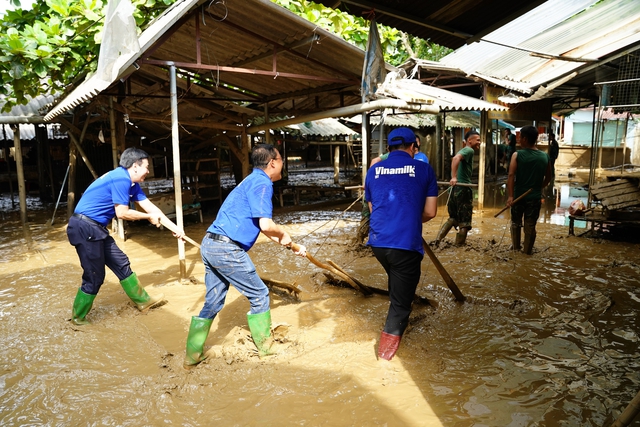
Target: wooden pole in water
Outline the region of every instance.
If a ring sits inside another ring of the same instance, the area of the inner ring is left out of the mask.
[[[616,420],[610,427],[624,427],[629,425],[633,421],[640,411],[640,391],[639,391],[620,416]]]
[[[423,248],[425,252],[429,257],[444,280],[447,285],[454,295],[456,300],[463,303],[466,299],[451,277],[439,261],[424,239],[422,237]]]
[[[174,191],[176,215],[176,221],[178,229],[183,229],[183,223],[181,171],[181,167],[179,143],[178,111],[176,73],[176,66],[170,63],[170,93],[171,115],[172,145],[174,177]],[[184,241],[178,239],[178,246],[180,277],[181,282],[187,278],[186,270],[185,249]]]
[[[333,164],[334,168],[334,174],[333,176],[334,184],[339,184],[340,159],[340,146],[338,143],[334,148]]]
[[[22,154],[19,125],[15,125],[14,132],[14,153],[16,164],[17,177],[20,203],[20,214],[22,223],[24,226],[27,222],[26,191],[24,175]]]

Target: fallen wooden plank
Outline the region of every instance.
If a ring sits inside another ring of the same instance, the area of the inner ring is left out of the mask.
[[[595,184],[591,187],[592,190],[596,189],[600,189],[613,187],[626,184],[635,185],[628,179],[618,179],[620,180],[604,182]]]
[[[634,194],[627,194],[610,198],[606,198],[602,200],[602,204],[608,208],[611,206],[621,203],[631,202],[635,202],[640,205],[640,193],[636,193]]]
[[[626,187],[622,188],[616,188],[611,190],[605,191],[592,191],[593,196],[600,199],[622,195],[627,194],[636,194],[640,195],[640,191],[636,188],[631,188]]]
[[[634,191],[638,191],[637,187],[628,183],[626,184],[609,187],[592,189],[592,193],[606,193],[624,190],[633,192]]]

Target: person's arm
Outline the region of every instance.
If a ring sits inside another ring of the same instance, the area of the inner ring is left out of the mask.
[[[509,168],[508,178],[507,183],[507,190],[508,198],[506,204],[507,206],[511,207],[513,203],[515,186],[515,179],[517,167],[517,151],[511,157]]]
[[[371,160],[371,162],[369,167],[371,167],[382,160],[380,156],[377,157]]]
[[[451,177],[450,184],[451,186],[455,186],[457,182],[457,171],[460,163],[463,159],[463,156],[459,153],[452,158],[451,171]]]
[[[259,226],[262,233],[270,239],[275,242],[290,249],[293,242],[290,236],[284,229],[284,228],[275,223],[271,218],[259,218]],[[294,254],[302,256],[306,256],[306,249],[303,245],[299,245],[300,249]]]
[[[425,203],[422,214],[422,221],[423,223],[427,222],[435,217],[437,213],[437,203],[438,197],[427,197]]]
[[[141,220],[145,219],[150,221],[153,224],[159,227],[161,219],[165,214],[148,199],[143,199],[145,200],[137,201],[138,205],[146,212],[142,212],[134,209],[130,209],[129,205],[121,204],[115,204],[116,218],[130,221],[135,220]]]

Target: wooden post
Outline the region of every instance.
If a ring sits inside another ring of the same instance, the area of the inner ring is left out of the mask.
[[[481,111],[480,130],[481,140],[479,158],[478,183],[478,209],[482,211],[484,203],[484,189],[486,169],[486,141],[489,128],[488,123],[488,111]]]
[[[242,120],[243,124],[241,138],[241,157],[240,159],[242,167],[242,179],[249,175],[250,171],[249,153],[251,149],[250,144],[250,140],[248,132],[247,134],[248,122],[246,114],[242,114]],[[266,131],[268,134],[268,129]]]
[[[265,102],[264,107],[264,123],[267,124],[269,123],[269,113],[268,102]],[[264,143],[267,144],[271,144],[271,140],[270,129],[265,129],[264,139]]]
[[[174,173],[174,188],[176,216],[176,222],[179,229],[183,229],[183,223],[181,173],[181,168],[179,142],[178,111],[177,95],[176,72],[176,67],[172,64],[170,67],[170,88],[171,110],[172,134],[173,159]],[[180,272],[180,281],[186,280],[186,276],[185,245],[183,239],[178,239],[178,245]]]
[[[77,157],[76,156],[76,148],[75,144],[71,143],[69,149],[69,169],[68,184],[67,207],[67,219],[71,217],[74,211],[75,207],[76,174]]]
[[[14,133],[14,151],[16,166],[18,186],[20,205],[20,212],[22,224],[26,225],[27,221],[26,202],[26,191],[22,158],[22,153],[21,146],[19,125],[15,125],[13,129]]]
[[[115,116],[115,112],[113,106],[113,97],[109,97],[109,107],[110,129],[110,134],[112,153],[112,164],[114,169],[118,167],[119,163],[118,159],[117,136],[116,129]],[[115,229],[119,238],[124,242],[126,238],[124,227],[124,220],[115,217],[112,222],[112,229]],[[87,122],[89,121],[89,117],[87,117]]]
[[[370,140],[369,131],[369,117],[366,112],[362,112],[362,125],[361,129],[362,141],[362,172],[361,170],[362,178],[362,184],[364,185],[366,178],[367,172],[369,165],[369,138]]]
[[[441,115],[435,116],[436,132],[434,140],[436,148],[436,157],[433,163],[436,172],[436,176],[440,177],[441,179],[446,180],[446,168],[444,162],[444,153],[442,137],[442,119]]]
[[[8,140],[6,130],[7,125],[3,125],[4,145],[5,154],[5,158],[7,166],[7,171],[9,186],[12,209],[15,205],[14,200],[14,194],[12,177],[10,161],[10,149],[8,145]]]
[[[334,180],[334,184],[339,184],[340,161],[340,145],[335,145],[334,148],[334,177],[333,175]]]

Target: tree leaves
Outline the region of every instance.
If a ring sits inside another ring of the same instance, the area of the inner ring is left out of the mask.
[[[5,95],[3,111],[8,112],[14,106],[28,103],[29,98],[41,94],[58,92],[64,90],[65,86],[82,75],[95,70],[102,37],[103,19],[106,8],[107,0],[36,0],[31,10],[18,9],[7,12],[0,21],[0,94]],[[145,25],[161,13],[176,0],[131,0],[136,10],[135,14],[136,22],[140,25]],[[12,4],[19,6],[20,0],[12,0]]]

